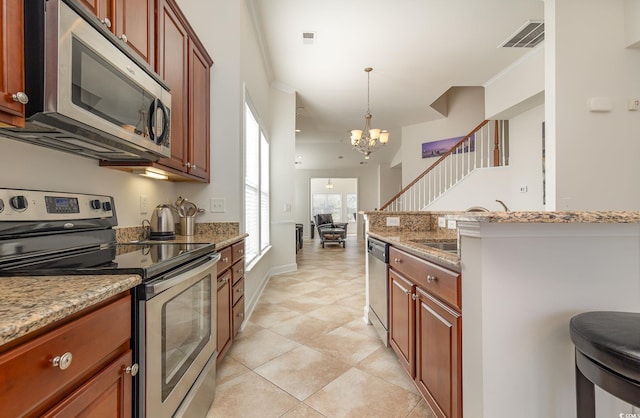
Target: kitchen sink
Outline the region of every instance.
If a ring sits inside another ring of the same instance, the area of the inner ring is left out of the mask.
[[[457,252],[458,248],[457,241],[441,241],[419,240],[413,240],[411,241],[417,244],[422,245],[436,249],[449,252]]]

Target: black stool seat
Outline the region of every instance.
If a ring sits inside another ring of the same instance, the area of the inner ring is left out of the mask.
[[[595,406],[593,384],[621,399],[635,406],[640,406],[640,313],[600,311],[582,313],[570,319],[570,335],[576,350],[576,388],[578,412],[578,417],[595,417]]]

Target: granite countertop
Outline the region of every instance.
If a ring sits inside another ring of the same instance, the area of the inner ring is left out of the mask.
[[[242,240],[249,235],[245,233],[222,233],[207,231],[189,236],[176,235],[175,240],[163,241],[161,242],[188,243],[211,243],[215,244],[215,248],[218,249],[231,245]],[[156,243],[160,241],[152,241]]]
[[[548,212],[542,211],[518,211],[514,212],[453,212],[446,215],[447,219],[454,219],[458,221],[472,221],[488,223],[640,223],[640,211],[591,211],[587,212],[569,211],[552,211]]]
[[[74,276],[40,276],[6,277],[0,278],[0,346],[12,341],[40,328],[46,326],[120,293],[128,290],[141,283],[141,277],[137,275],[76,275]]]
[[[373,238],[379,239],[418,257],[428,260],[448,268],[457,272],[461,272],[460,259],[460,254],[436,249],[415,242],[427,240],[435,242],[446,242],[455,241],[455,239],[448,238],[444,238],[440,235],[431,233],[431,231],[411,232],[400,232],[396,234],[378,233],[370,231],[368,234]]]

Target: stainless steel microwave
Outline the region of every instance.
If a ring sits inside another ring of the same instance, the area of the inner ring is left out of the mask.
[[[114,36],[100,25],[97,19],[73,0],[31,0],[25,3],[25,91],[26,128],[4,128],[0,134],[63,151],[109,161],[154,160],[170,156],[170,116],[171,98],[167,85],[144,63],[138,59]]]

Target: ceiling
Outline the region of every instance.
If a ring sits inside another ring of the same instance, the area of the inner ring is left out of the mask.
[[[297,93],[296,139],[297,169],[340,169],[391,161],[400,146],[401,127],[443,117],[429,106],[452,86],[480,86],[527,52],[528,48],[498,48],[529,20],[542,20],[544,2],[540,0],[252,0],[248,2],[253,12],[263,50],[263,56],[274,85]],[[370,77],[370,105],[373,127],[390,130],[390,143],[364,161],[364,156],[351,148],[348,130],[362,129],[367,108],[367,74],[364,67],[373,67]],[[313,43],[303,42],[303,32],[314,32]]]

